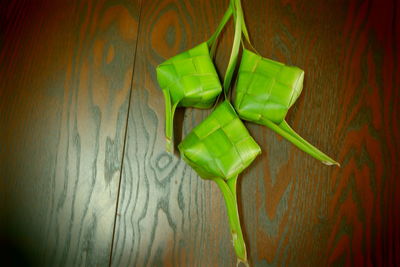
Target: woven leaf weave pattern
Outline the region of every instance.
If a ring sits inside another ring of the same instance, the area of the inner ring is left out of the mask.
[[[173,103],[179,103],[178,106],[204,108],[209,108],[213,103],[222,90],[218,75],[209,54],[209,49],[207,43],[203,43],[187,51],[173,57],[164,62],[157,67],[157,78],[161,88],[165,90],[169,91]]]
[[[228,101],[224,101],[204,121],[192,130],[179,146],[179,149],[184,160],[204,179],[212,179],[218,177],[222,178],[226,180],[235,177],[251,164],[254,159],[261,153],[261,149],[251,136],[231,105]]]
[[[287,113],[288,109],[292,106],[299,96],[302,90],[303,84],[304,74],[303,70],[293,66],[287,66],[279,62],[264,58],[245,49],[243,53],[241,64],[239,70],[236,96],[234,104],[236,109],[242,118],[256,122],[262,117],[266,118],[278,124],[283,121]]]

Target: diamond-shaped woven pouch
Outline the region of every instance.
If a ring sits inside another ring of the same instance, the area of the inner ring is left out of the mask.
[[[213,179],[218,177],[227,180],[235,177],[251,164],[256,157],[261,153],[261,149],[251,136],[231,105],[228,101],[224,101],[201,123],[190,132],[178,147],[184,160],[204,179]]]
[[[157,79],[164,95],[166,111],[166,126],[167,148],[171,151],[171,144],[173,136],[173,119],[175,110],[178,106],[202,108],[210,108],[218,97],[222,90],[221,84],[217,73],[211,58],[208,44],[205,42],[187,51],[173,57],[167,60],[158,66],[156,70],[157,74]]]
[[[236,97],[234,103],[236,109],[242,118],[253,122],[260,123],[262,118],[266,118],[277,124],[281,123],[284,120],[289,108],[293,105],[301,93],[303,85],[304,71],[294,66],[287,66],[279,62],[264,58],[248,50],[244,49],[239,71],[238,80],[236,90]]]
[[[168,59],[157,67],[157,79],[164,93],[169,93],[171,98],[172,103],[179,103],[178,106],[202,108],[207,108],[211,107],[215,100],[222,90],[218,75],[211,59],[208,46],[206,42],[205,42],[187,51]]]
[[[244,49],[241,62],[238,73],[238,79],[234,104],[236,110],[242,119],[250,121],[267,126],[281,135],[294,144],[299,148],[317,159],[328,165],[339,164],[298,135],[284,120],[289,108],[295,103],[303,89],[304,71],[294,66],[288,66],[276,61],[264,58],[248,50]]]

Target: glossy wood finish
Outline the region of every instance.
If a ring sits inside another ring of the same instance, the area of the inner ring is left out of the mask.
[[[226,8],[227,0],[207,1],[157,0],[148,1],[67,1],[9,1],[0,8],[1,31],[0,44],[0,152],[2,239],[9,249],[38,265],[139,266],[235,266],[223,199],[215,184],[202,180],[177,156],[164,152],[164,101],[155,76],[155,67],[164,60],[205,40],[211,35]],[[239,184],[240,211],[251,262],[254,266],[284,265],[305,266],[400,266],[400,204],[399,183],[400,131],[399,123],[400,61],[400,5],[394,1],[343,1],[254,0],[242,1],[252,40],[258,51],[264,56],[305,69],[305,83],[302,95],[289,113],[287,120],[299,134],[340,162],[341,168],[324,166],[264,127],[247,123],[248,128],[263,150],[263,154],[241,176]],[[187,109],[177,113],[177,136],[184,136],[211,111]],[[216,62],[219,72],[223,74],[227,63],[232,36],[232,24],[219,44]]]
[[[124,141],[137,34],[140,5],[138,1],[9,1],[1,12],[2,26],[2,42],[0,54],[0,79],[1,149],[2,207],[4,204],[4,229],[6,246],[17,255],[26,255],[18,260],[40,266],[105,266],[109,263]]]

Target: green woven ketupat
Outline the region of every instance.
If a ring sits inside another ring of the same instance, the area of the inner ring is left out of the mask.
[[[167,148],[170,142],[172,142],[173,120],[174,113],[177,106],[203,108],[210,108],[222,90],[221,84],[217,73],[210,57],[209,48],[207,43],[202,43],[194,48],[171,58],[157,67],[157,79],[165,97],[166,109],[167,122],[166,126],[167,140]]]
[[[245,244],[239,218],[236,187],[239,174],[249,166],[261,152],[260,148],[250,135],[240,118],[265,125],[277,132],[306,152],[327,164],[338,164],[336,162],[314,147],[294,132],[285,121],[286,113],[299,97],[303,86],[304,72],[296,67],[287,66],[281,63],[267,59],[244,49],[237,77],[237,91],[234,103],[237,112],[229,102],[229,92],[239,56],[240,45],[243,35],[245,40],[252,47],[244,18],[240,0],[230,0],[229,6],[215,33],[207,42],[174,57],[159,65],[157,69],[157,78],[164,94],[166,106],[166,128],[167,150],[172,150],[173,133],[173,118],[176,107],[180,106],[187,107],[207,108],[211,107],[223,88],[225,100],[201,123],[190,132],[178,146],[182,158],[204,179],[215,181],[219,187],[225,200],[234,249],[239,263],[249,266]],[[235,29],[231,53],[222,87],[212,61],[212,55],[216,45],[215,41],[228,20],[233,14]]]
[[[304,71],[294,66],[287,66],[279,62],[264,58],[248,50],[244,49],[238,73],[238,80],[236,90],[236,97],[234,103],[235,108],[241,118],[250,121],[267,126],[281,135],[290,141],[302,150],[326,164],[330,165],[334,164],[339,165],[338,163],[303,139],[286,123],[285,117],[289,109],[295,102],[299,96],[303,87]]]
[[[177,107],[190,107],[206,109],[211,107],[222,91],[222,87],[217,73],[212,60],[213,51],[215,51],[216,46],[216,42],[222,30],[232,15],[232,9],[230,6],[225,13],[221,21],[216,30],[209,40],[189,50],[179,54],[167,60],[159,65],[156,70],[158,82],[165,97],[166,125],[165,131],[166,135],[166,143],[167,151],[173,151],[173,120],[175,111]]]
[[[191,131],[181,143],[178,147],[184,160],[204,179],[214,179],[217,177],[227,180],[235,177],[251,164],[251,163],[261,152],[260,148],[251,136],[231,105],[228,101],[224,101],[200,124]]]
[[[248,266],[246,248],[241,229],[237,205],[236,188],[237,176],[250,165],[261,152],[261,149],[251,136],[242,122],[229,102],[225,100],[201,123],[190,132],[178,147],[181,153],[182,158],[197,172],[201,178],[213,180],[217,183],[223,194],[226,204],[233,244],[238,260]]]
[[[157,68],[157,79],[164,93],[170,95],[170,100],[174,103],[179,103],[179,106],[187,107],[206,108],[210,108],[213,104],[217,96],[221,93],[222,89],[217,72],[211,59],[207,43],[203,43],[185,52],[173,57],[161,64]]]
[[[238,175],[252,163],[257,156],[261,153],[261,149],[251,136],[227,98],[228,93],[236,65],[239,52],[242,28],[243,15],[241,9],[240,0],[231,0],[230,9],[234,11],[235,25],[235,34],[230,58],[225,75],[223,84],[225,100],[201,123],[190,132],[178,147],[184,160],[198,173],[201,178],[215,181],[219,187],[223,195],[226,205],[233,245],[237,256],[238,262],[242,262],[245,266],[249,266],[247,258],[246,247],[241,228],[238,210],[236,187]]]
[[[301,93],[303,85],[304,71],[294,66],[287,66],[279,62],[264,58],[246,49],[244,49],[239,71],[238,80],[236,91],[235,107],[241,117],[254,122],[259,122],[263,118],[270,120],[276,124],[280,124],[284,120],[289,108],[293,105]]]

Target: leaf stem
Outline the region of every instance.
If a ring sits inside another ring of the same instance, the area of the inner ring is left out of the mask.
[[[172,153],[174,149],[173,148],[173,123],[175,110],[177,106],[177,102],[173,105],[171,105],[172,100],[171,99],[170,94],[168,90],[163,90],[163,93],[165,101],[165,114],[166,122],[165,126],[166,144],[166,151]]]
[[[315,147],[304,139],[299,135],[289,126],[285,120],[284,120],[278,125],[271,121],[267,119],[262,119],[261,124],[265,125],[284,137],[295,145],[300,149],[323,163],[327,165],[336,165],[340,167],[340,164]]]
[[[241,262],[247,266],[248,266],[246,247],[242,232],[239,216],[238,209],[236,193],[236,188],[237,176],[232,178],[231,178],[226,181],[221,178],[213,179],[217,184],[222,192],[225,202],[227,210],[232,238],[234,249],[238,259],[238,263]]]
[[[240,7],[240,2],[238,6],[236,2],[236,0],[232,0],[231,3],[233,3],[234,7],[234,15],[236,12],[235,19],[236,17],[235,24],[235,28],[234,39],[231,53],[224,80],[223,86],[225,98],[227,99],[227,94],[229,90],[232,78],[236,65],[240,46],[242,27],[241,29],[242,14],[239,9]]]
[[[218,38],[221,32],[232,15],[232,8],[230,4],[227,9],[221,21],[213,35],[210,38],[207,42],[208,46],[212,49],[210,49],[210,53],[211,57],[213,57],[215,50],[216,45],[216,41]]]
[[[240,13],[240,20],[242,32],[245,38],[245,39],[250,47],[256,54],[260,55],[258,51],[256,50],[251,41],[250,38],[245,21],[244,14],[241,4],[241,0],[231,0],[231,3],[237,7],[234,11],[233,15],[235,20],[239,20],[237,18],[237,13]],[[244,42],[242,41],[243,49],[244,47]]]

